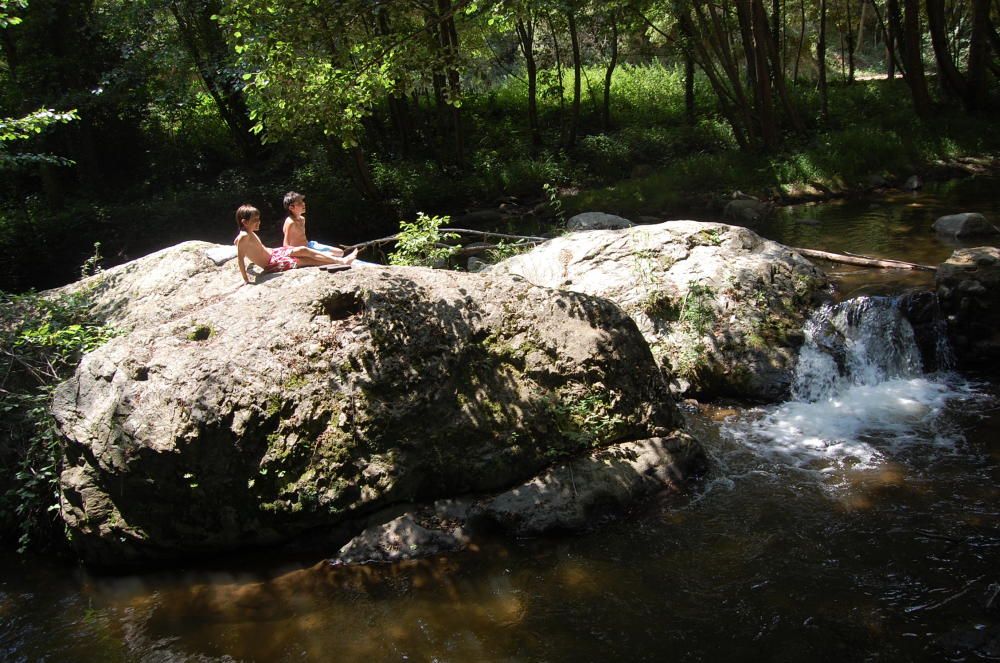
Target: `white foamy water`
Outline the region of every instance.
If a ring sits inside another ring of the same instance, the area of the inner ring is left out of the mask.
[[[732,422],[727,427],[727,432],[762,455],[784,464],[830,471],[844,467],[865,468],[877,466],[888,453],[904,444],[919,442],[938,445],[951,445],[955,438],[941,430],[940,419],[949,400],[965,396],[964,390],[943,380],[920,377],[894,379],[874,385],[852,385],[825,399],[817,401],[790,401],[767,411],[758,419]]]
[[[919,353],[910,324],[900,314],[893,300],[879,297],[863,297],[818,310],[804,328],[806,339],[799,357],[793,389],[793,399],[776,407],[759,410],[725,425],[725,432],[766,458],[782,464],[828,472],[846,468],[864,469],[874,467],[905,445],[924,444],[951,446],[959,436],[943,420],[949,400],[970,397],[973,387],[953,374],[923,375]]]

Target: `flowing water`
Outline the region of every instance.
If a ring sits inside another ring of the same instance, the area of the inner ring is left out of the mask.
[[[892,293],[920,283],[920,277],[834,267],[843,301],[817,311],[808,324],[792,400],[766,408],[706,406],[685,411],[690,427],[712,456],[712,471],[686,495],[663,497],[586,535],[525,540],[484,540],[468,553],[389,566],[334,567],[327,564],[253,559],[206,559],[201,568],[108,578],[9,556],[0,559],[0,659],[14,661],[328,661],[603,661],[1000,660],[1000,395],[995,377],[923,371],[908,323],[899,316]],[[997,219],[996,204],[967,192],[962,199],[972,210],[947,209],[948,192],[931,192],[892,201],[856,202],[786,210],[760,232],[787,244],[933,263],[946,259],[953,247],[926,230],[937,213],[979,210]],[[946,354],[935,364],[948,367]]]

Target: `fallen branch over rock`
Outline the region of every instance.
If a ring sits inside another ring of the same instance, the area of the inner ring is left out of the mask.
[[[811,249],[788,247],[806,257],[826,260],[840,263],[882,268],[903,269],[929,271],[936,271],[936,267],[890,259],[879,259],[851,254],[841,254]]]
[[[500,233],[458,228],[440,228],[440,233],[452,233],[463,235],[481,237],[485,240],[491,239],[508,240],[513,240],[519,243],[535,245],[547,241],[551,238]],[[368,247],[394,243],[399,239],[399,233],[393,235],[347,246],[348,250],[356,249],[361,250]]]

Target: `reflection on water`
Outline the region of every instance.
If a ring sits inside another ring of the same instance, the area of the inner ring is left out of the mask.
[[[946,260],[956,248],[986,245],[1000,246],[1000,236],[962,240],[937,234],[931,228],[937,217],[962,212],[979,212],[996,225],[1000,225],[1000,198],[996,194],[1000,178],[980,176],[940,183],[930,183],[920,192],[895,192],[859,199],[830,201],[779,208],[772,217],[752,227],[761,235],[790,246],[900,260],[934,266]],[[878,270],[837,264],[830,269],[844,296],[897,292],[907,287],[924,287],[933,284],[933,273],[920,271]]]
[[[335,567],[323,562],[281,567],[277,561],[206,560],[204,568],[107,578],[10,556],[0,558],[0,659],[12,661],[364,661],[831,660],[988,660],[1000,658],[1000,499],[1000,417],[995,384],[948,374],[920,375],[891,371],[877,381],[845,380],[830,391],[767,409],[709,406],[685,415],[714,460],[711,472],[689,495],[665,497],[629,517],[583,536],[517,541],[483,541],[470,553],[388,566]],[[857,202],[791,211],[772,222],[788,244],[937,263],[952,251],[927,230],[938,212],[927,213],[934,192],[907,199],[904,206]],[[815,215],[818,225],[796,224],[798,213]],[[878,276],[876,289],[897,287],[890,277]]]

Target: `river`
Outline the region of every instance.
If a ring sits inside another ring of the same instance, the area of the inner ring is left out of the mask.
[[[401,661],[601,661],[1000,660],[1000,381],[994,376],[913,370],[905,358],[861,375],[887,353],[874,346],[898,331],[891,322],[857,332],[855,379],[826,380],[822,358],[803,359],[798,398],[770,408],[723,404],[683,407],[689,425],[713,458],[711,472],[685,495],[661,497],[584,535],[522,540],[484,540],[467,553],[389,566],[332,567],[321,560],[254,558],[205,560],[201,567],[114,577],[4,555],[0,575],[0,658],[9,661]],[[782,209],[756,230],[788,245],[938,264],[956,245],[928,230],[936,215],[977,210],[997,221],[996,180],[971,178],[905,194]],[[929,283],[927,275],[828,265],[845,305],[891,311],[891,294]]]

